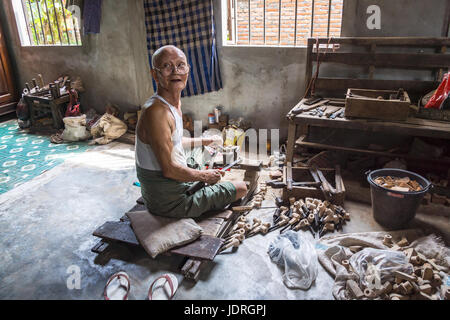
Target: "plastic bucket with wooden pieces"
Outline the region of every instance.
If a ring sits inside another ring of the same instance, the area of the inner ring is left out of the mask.
[[[371,192],[372,208],[374,219],[381,225],[392,230],[401,228],[407,225],[415,216],[417,210],[424,196],[433,186],[427,179],[415,173],[409,171],[398,169],[380,169],[366,172],[368,183],[369,181]],[[374,181],[380,177],[408,178],[417,182],[421,186],[421,191],[402,191],[389,189],[379,185]]]

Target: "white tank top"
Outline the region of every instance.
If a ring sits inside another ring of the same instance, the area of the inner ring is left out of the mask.
[[[160,96],[155,94],[142,106],[142,110],[144,110],[152,105],[155,98],[157,98],[168,106],[175,119],[176,128],[172,135],[173,148],[172,155],[172,160],[180,165],[188,167],[182,143],[183,131],[183,122],[182,118],[177,111],[177,109]],[[136,132],[135,156],[136,162],[139,167],[145,169],[155,171],[161,171],[161,168],[153,151],[150,145],[146,144],[140,140]]]

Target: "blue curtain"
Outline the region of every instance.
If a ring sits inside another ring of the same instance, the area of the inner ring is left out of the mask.
[[[173,45],[184,51],[191,69],[186,88],[182,93],[182,96],[191,96],[219,90],[223,87],[220,72],[215,36],[215,29],[213,17],[213,7],[212,0],[202,0],[198,1],[188,0],[176,0],[160,1],[144,0],[144,7],[146,20],[147,38],[147,43],[150,65],[152,68],[151,59],[154,52],[163,45]],[[156,84],[153,80],[154,89],[156,90]]]

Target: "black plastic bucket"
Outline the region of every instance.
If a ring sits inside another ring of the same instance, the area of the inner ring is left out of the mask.
[[[369,182],[371,191],[372,207],[374,219],[381,225],[390,229],[400,229],[413,219],[420,204],[424,196],[430,189],[433,185],[426,179],[419,175],[409,171],[398,169],[381,169],[366,173],[368,182]],[[386,176],[396,177],[400,178],[407,177],[418,182],[422,186],[422,191],[412,192],[404,192],[391,190],[380,186],[373,181],[378,177],[384,177]]]

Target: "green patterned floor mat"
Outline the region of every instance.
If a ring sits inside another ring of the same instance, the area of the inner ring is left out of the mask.
[[[88,146],[87,142],[78,142],[59,144],[54,144],[50,142],[50,137],[30,134],[18,127],[16,119],[6,122],[0,123],[0,194],[4,193],[32,179],[64,162],[64,160],[78,153],[84,152],[92,147]]]

